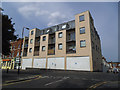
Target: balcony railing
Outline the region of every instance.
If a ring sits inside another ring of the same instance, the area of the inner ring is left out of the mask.
[[[76,49],[74,48],[72,49],[70,49],[66,50],[67,55],[68,54],[72,53],[76,53]]]
[[[27,53],[23,53],[23,57],[27,56]]]
[[[55,50],[54,49],[50,49],[49,51],[48,49],[48,55],[55,55]]]
[[[40,42],[35,42],[35,46],[40,46]]]
[[[55,39],[50,39],[48,43],[50,44],[54,44],[55,43]]]
[[[67,42],[71,41],[75,41],[75,37],[71,38],[67,37],[67,41],[66,39]]]
[[[24,48],[28,48],[28,44],[26,44],[25,43]]]
[[[34,56],[39,56],[39,51],[34,51]]]

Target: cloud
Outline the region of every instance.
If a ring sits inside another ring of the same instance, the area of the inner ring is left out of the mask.
[[[60,12],[57,11],[55,12],[50,13],[49,17],[47,18],[51,21],[47,24],[47,26],[51,26],[57,24],[61,21],[65,20],[66,16],[66,15]]]
[[[37,17],[43,15],[45,15],[49,13],[49,11],[45,10],[41,10],[38,6],[34,6],[33,4],[29,5],[26,5],[22,7],[18,8],[18,12],[24,17],[27,19],[30,19],[32,16]]]
[[[33,18],[38,20],[41,20],[41,23],[43,19],[44,21],[42,22],[46,22],[48,23],[45,25],[50,26],[63,22],[65,19],[69,18],[67,16],[68,13],[67,12],[63,13],[65,11],[63,10],[62,10],[58,9],[60,10],[54,9],[56,10],[52,9],[51,10],[52,6],[49,7],[51,8],[45,8],[45,4],[41,3],[42,4],[36,4],[38,3],[34,4],[33,3],[26,5],[24,4],[23,6],[18,8],[18,12],[25,18],[32,21],[33,19]],[[30,17],[34,17],[32,18]]]

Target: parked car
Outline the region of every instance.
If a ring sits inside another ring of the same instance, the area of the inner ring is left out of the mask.
[[[107,73],[112,72],[112,69],[108,69],[107,72]]]
[[[119,73],[119,69],[117,68],[113,68],[113,73]]]

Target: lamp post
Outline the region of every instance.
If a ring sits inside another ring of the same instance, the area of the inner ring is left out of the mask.
[[[20,71],[20,60],[22,56],[20,55],[19,59],[18,68],[18,75]],[[24,29],[30,30],[28,29],[30,28],[24,27],[23,26],[22,33],[22,38],[23,40]],[[22,39],[20,51],[22,54],[21,50],[22,52],[22,47],[23,41]]]

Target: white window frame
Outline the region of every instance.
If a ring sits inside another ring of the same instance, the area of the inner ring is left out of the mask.
[[[45,51],[46,47],[44,46],[42,46],[42,51]]]
[[[80,43],[80,47],[86,47],[86,40],[81,40]]]
[[[32,48],[30,48],[29,51],[30,54],[32,52]]]
[[[59,43],[58,46],[58,50],[62,50],[63,47],[62,43]]]

